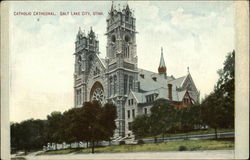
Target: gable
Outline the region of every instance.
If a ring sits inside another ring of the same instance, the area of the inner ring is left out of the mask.
[[[128,96],[125,103],[125,106],[128,106],[129,104],[129,102],[132,98],[134,102],[139,103],[138,98],[138,96],[137,98],[133,91],[131,91]]]
[[[181,87],[187,89],[189,91],[191,91],[198,92],[196,87],[190,74],[187,75],[189,76],[186,76],[183,82],[182,81]]]

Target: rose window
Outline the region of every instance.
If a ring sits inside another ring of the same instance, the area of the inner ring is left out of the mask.
[[[101,102],[102,104],[104,102],[104,98],[103,91],[101,88],[96,88],[94,91],[92,96],[92,100],[96,100]]]
[[[90,99],[91,101],[96,100],[102,103],[103,105],[105,102],[105,100],[103,87],[101,83],[99,82],[95,82],[91,90],[90,95]]]

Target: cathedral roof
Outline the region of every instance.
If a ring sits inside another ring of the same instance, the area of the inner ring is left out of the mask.
[[[184,77],[180,77],[169,81],[168,83],[172,84],[173,86],[174,88],[174,86],[179,88],[180,86],[181,88],[182,83],[183,83],[187,76],[182,76]]]
[[[164,99],[168,99],[168,88],[167,84],[172,84],[172,100],[177,102],[182,101],[183,98],[187,90],[178,90],[176,89],[181,88],[188,75],[181,77],[175,79],[173,76],[169,76],[165,77],[161,74],[142,69],[138,68],[139,73],[138,80],[140,83],[140,90],[141,91],[137,92],[132,91],[132,93],[139,103],[146,103],[146,96],[149,95],[155,94],[157,99],[163,98]]]
[[[134,96],[137,102],[137,103],[141,104],[139,103],[147,103],[147,99],[145,98],[149,95],[153,95],[154,94],[157,100],[158,99],[168,99],[168,89],[163,87],[153,90],[145,92],[139,92],[131,91],[131,92]],[[180,91],[174,90],[172,90],[172,101],[179,102],[181,102],[183,99],[187,91],[187,90]]]
[[[139,73],[138,80],[140,83],[140,89],[144,91],[148,91],[163,87],[167,87],[167,81],[173,80],[175,78],[168,76],[165,79],[164,75],[161,75],[157,73],[142,69],[138,69]]]

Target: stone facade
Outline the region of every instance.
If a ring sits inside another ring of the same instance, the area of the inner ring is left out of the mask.
[[[77,34],[75,44],[75,54],[74,91],[74,107],[81,107],[85,101],[98,100],[102,103],[114,103],[117,107],[117,113],[118,117],[116,121],[117,128],[114,137],[123,137],[131,134],[130,124],[136,116],[142,114],[150,114],[150,108],[154,100],[161,98],[165,98],[175,103],[177,107],[181,106],[182,107],[188,104],[197,102],[199,98],[199,94],[189,73],[183,77],[177,78],[167,76],[165,62],[163,56],[163,48],[161,51],[161,58],[158,73],[156,73],[137,68],[136,37],[136,20],[128,5],[122,10],[117,10],[112,6],[106,21],[107,25],[106,35],[107,37],[106,56],[105,60],[99,57],[99,40],[92,29],[92,27],[88,33],[82,32],[80,27]],[[167,86],[172,86],[171,89]]]

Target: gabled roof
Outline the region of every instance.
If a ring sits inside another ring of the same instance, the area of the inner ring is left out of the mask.
[[[184,91],[177,92],[178,94],[178,101],[182,101],[187,91],[188,90],[184,90]]]
[[[157,73],[142,69],[138,68],[139,73],[138,80],[140,83],[140,89],[144,91],[148,91],[161,88],[162,87],[166,87],[167,85],[167,81],[173,80],[175,78],[168,76],[167,75],[166,79],[164,75],[159,75],[161,74]],[[154,76],[156,79],[156,81],[154,80],[153,79]],[[144,75],[143,77],[139,75]]]
[[[169,96],[168,89],[163,87],[153,90],[145,92],[137,92],[131,91],[131,93],[135,98],[138,104],[139,103],[144,103],[148,102],[146,100],[146,96],[154,94],[156,97],[156,99],[169,99],[168,96]],[[172,90],[172,101],[179,102],[181,102],[183,99],[187,91],[187,90],[182,91]]]
[[[99,55],[95,54],[97,58],[104,68],[106,68],[106,66],[105,59],[100,58]]]
[[[174,86],[177,87],[181,87],[183,83],[187,76],[184,76],[173,80],[171,80],[167,83],[169,83],[173,85],[174,88]]]
[[[135,92],[131,91],[132,94],[135,98],[138,104],[139,103],[143,103],[145,100],[144,101],[145,97],[144,98],[143,93]]]

